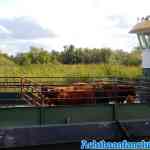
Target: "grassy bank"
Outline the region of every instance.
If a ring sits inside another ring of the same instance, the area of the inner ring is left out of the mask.
[[[101,77],[106,76],[113,76],[127,78],[135,79],[140,77],[142,74],[142,69],[139,67],[130,66],[112,65],[95,64],[83,65],[85,64],[75,65],[62,65],[60,64],[56,65],[52,64],[49,64],[45,65],[30,65],[26,66],[8,65],[1,65],[0,68],[0,76],[8,76],[6,77],[13,76],[29,76],[33,77],[33,76],[37,77],[42,76],[47,77],[54,76],[81,76],[79,77],[88,76],[97,76]]]

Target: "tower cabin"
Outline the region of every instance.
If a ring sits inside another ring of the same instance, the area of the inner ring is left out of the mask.
[[[142,65],[144,73],[144,77],[146,78],[150,78],[150,16],[145,17],[144,19],[144,17],[134,26],[133,27],[130,32],[131,33],[135,33],[137,36],[139,44],[143,52],[142,53]]]

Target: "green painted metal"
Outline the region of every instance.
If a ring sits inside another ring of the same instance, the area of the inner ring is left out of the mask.
[[[21,98],[20,93],[10,92],[0,92],[0,101],[3,100],[13,100],[11,101],[16,100],[21,100]]]
[[[149,119],[150,115],[150,104],[117,104],[113,105],[105,104],[101,104],[97,105],[93,105],[75,106],[64,106],[44,108],[40,107],[39,108],[35,107],[24,107],[4,108],[0,108],[0,128],[11,127],[20,127],[36,125],[38,126],[43,125],[53,125],[57,124],[76,123],[95,122],[114,121],[118,120],[122,120]]]
[[[12,107],[14,108],[0,108],[0,127],[13,127],[17,126],[19,127],[23,126],[38,125],[40,124],[40,120],[39,115],[40,109],[36,108],[28,107],[16,107],[18,108]]]
[[[141,48],[143,49],[142,42],[140,37],[140,33],[137,33],[137,37]]]
[[[148,45],[148,41],[146,39],[145,34],[141,33],[142,38],[143,42],[143,47],[145,48],[149,48]]]
[[[41,108],[42,118],[42,124],[55,124],[66,123],[68,119],[69,119],[71,123],[88,122],[106,121],[112,121],[113,119],[113,113],[112,115],[113,108],[111,105],[103,104],[101,105],[95,105],[77,106],[60,107],[48,108]]]
[[[118,109],[118,120],[127,120],[142,119],[150,119],[150,104],[148,103],[143,103],[141,104],[127,104],[123,105],[119,104]]]
[[[150,68],[146,68],[142,69],[144,70],[144,78],[149,79],[150,79]]]
[[[22,99],[24,98],[22,98],[20,93],[12,92],[0,92],[0,106],[6,106],[10,105],[8,106],[14,105],[12,106],[19,105],[26,105],[27,104],[25,100]]]

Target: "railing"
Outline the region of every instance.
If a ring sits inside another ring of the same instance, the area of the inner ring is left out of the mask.
[[[59,82],[59,84],[57,79],[59,79],[63,78],[64,79],[68,77],[46,77],[48,78],[40,77],[39,79],[47,79],[47,82],[38,82],[33,80],[38,78],[33,77],[35,78],[24,78],[22,81],[22,95],[25,100],[30,104],[37,106],[50,106],[64,104],[77,104],[84,103],[88,104],[101,103],[107,103],[111,101],[122,102],[127,99],[128,101],[129,97],[126,93],[128,92],[132,92],[135,83],[133,81],[117,80],[116,77],[113,81],[112,79],[95,80],[99,78],[95,78],[97,77],[90,79],[88,78],[88,82],[84,82],[84,85],[81,81],[79,84],[80,78],[81,77],[69,77],[67,78],[75,79],[79,78],[78,81],[79,85],[69,84],[64,84],[64,82]],[[120,85],[125,86],[130,86],[125,89],[121,89]],[[55,84],[50,82],[50,78],[52,81],[56,80]],[[126,95],[119,95],[119,91],[121,94],[121,92],[125,94]],[[101,87],[106,81],[107,85],[106,83],[105,86]],[[42,90],[43,87],[47,88],[47,90]],[[53,98],[52,94],[56,94]],[[134,98],[136,98],[136,95],[134,95]],[[84,77],[84,79],[87,78],[87,77]],[[133,95],[132,98],[133,100]]]
[[[93,96],[87,97],[89,96],[82,96],[78,97],[78,100],[85,100],[89,99],[90,100],[86,102],[88,103],[94,103],[109,102],[112,100],[123,99],[127,99],[128,96],[120,95],[117,93],[122,92],[127,92],[131,90],[127,89],[121,89],[119,85],[132,87],[135,89],[136,93],[133,98],[139,101],[148,102],[150,99],[150,80],[137,80],[139,81],[131,80],[106,77],[105,78],[93,77],[42,77],[0,77],[0,92],[16,92],[22,98],[30,105],[41,106],[46,106],[53,103],[57,101],[57,102],[70,101],[76,98],[68,97],[47,97],[44,95],[49,94],[49,91],[41,91],[42,87],[46,87],[50,89],[55,89],[59,87],[64,87],[68,88],[74,85],[71,83],[85,83],[91,86],[95,90],[99,90],[97,97],[96,95],[96,100]],[[75,95],[76,93],[80,94],[80,90],[74,90]],[[73,91],[68,91],[68,95],[69,94]],[[105,86],[101,87],[103,82]],[[104,93],[106,94],[104,95],[100,95]],[[108,86],[113,86],[111,87]]]

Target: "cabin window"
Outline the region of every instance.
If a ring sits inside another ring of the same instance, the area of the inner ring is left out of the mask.
[[[150,34],[138,33],[137,35],[140,46],[142,49],[149,49],[150,47]]]
[[[142,40],[141,41],[141,36],[138,32],[137,35],[137,36],[141,49],[143,49]]]

